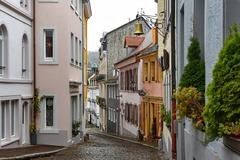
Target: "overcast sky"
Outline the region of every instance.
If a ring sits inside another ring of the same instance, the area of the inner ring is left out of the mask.
[[[154,0],[91,0],[92,16],[89,20],[88,23],[89,24],[88,29],[88,50],[91,51],[97,51],[100,46],[100,42],[99,41],[102,36],[103,31],[104,32],[108,32],[128,22],[130,20],[128,19],[133,20],[136,16],[137,12],[141,10],[142,7],[146,15],[155,15],[157,12],[157,3],[154,2]]]

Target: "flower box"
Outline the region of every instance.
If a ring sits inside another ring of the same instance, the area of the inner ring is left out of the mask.
[[[224,136],[223,139],[223,144],[229,148],[233,151],[239,154],[240,156],[240,136],[237,137],[233,136]]]

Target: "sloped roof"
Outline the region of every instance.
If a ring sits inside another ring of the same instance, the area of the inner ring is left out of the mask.
[[[136,49],[131,52],[130,55],[127,56],[121,60],[115,63],[115,65],[116,65],[124,61],[129,58],[137,55],[142,53],[147,54],[148,54],[149,51],[157,49],[156,41],[155,43],[153,39],[154,34],[152,34],[156,32],[157,35],[156,29],[153,29],[151,30],[145,35],[144,39],[136,48]]]
[[[144,38],[144,37],[129,36],[126,36],[124,41],[124,45],[125,49],[127,47],[137,47],[143,42]]]

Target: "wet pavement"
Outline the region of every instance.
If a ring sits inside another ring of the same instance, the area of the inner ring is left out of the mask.
[[[114,138],[113,138],[95,133],[90,135],[90,137],[89,141],[85,142],[85,143],[73,146],[67,149],[49,157],[38,158],[33,160],[161,160],[161,152],[158,150],[145,146]]]

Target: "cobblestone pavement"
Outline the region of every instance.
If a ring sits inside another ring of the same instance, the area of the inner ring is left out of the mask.
[[[56,154],[49,157],[39,158],[33,160],[162,160],[160,151],[144,146],[137,144],[124,141],[118,139],[112,138],[106,136],[95,134],[91,134],[90,136],[90,140],[87,142],[69,148]]]

